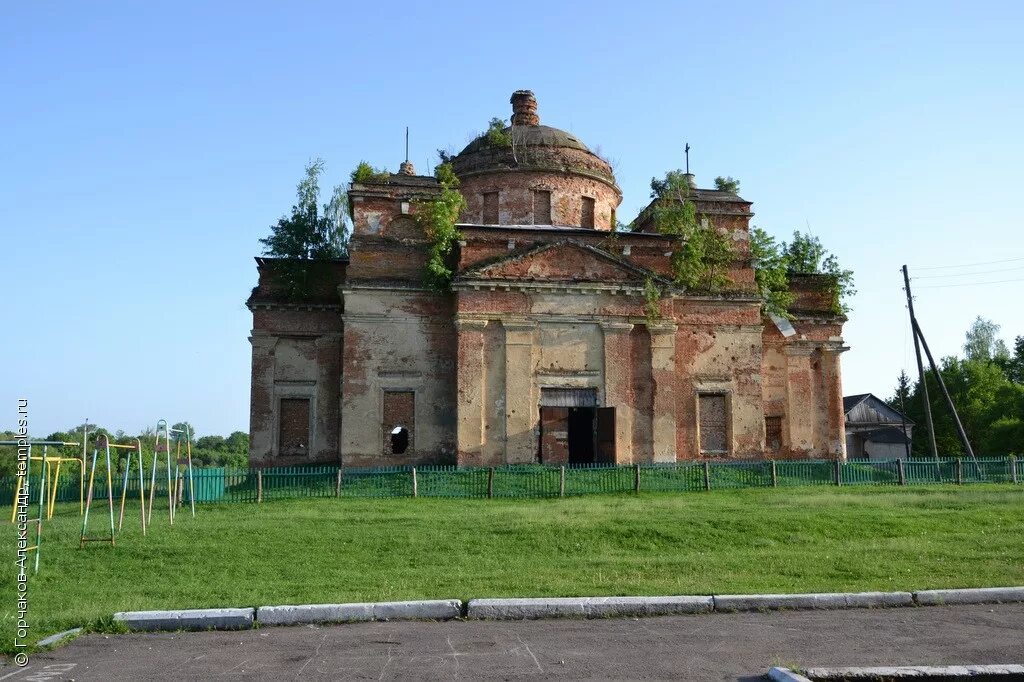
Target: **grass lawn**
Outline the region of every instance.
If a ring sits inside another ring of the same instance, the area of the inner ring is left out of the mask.
[[[883,590],[1012,585],[1024,585],[1024,486],[978,484],[964,487],[754,489],[674,494],[648,493],[546,500],[320,499],[201,506],[195,520],[183,509],[173,529],[155,508],[150,536],[143,538],[138,528],[138,508],[129,509],[116,547],[94,544],[79,550],[77,505],[63,505],[45,528],[41,572],[30,579],[30,618],[33,640],[69,627],[100,623],[118,610],[502,596],[629,595]],[[9,526],[3,537],[4,564],[1,651],[12,651],[14,631],[14,528]],[[106,518],[101,512],[89,521],[97,530]]]

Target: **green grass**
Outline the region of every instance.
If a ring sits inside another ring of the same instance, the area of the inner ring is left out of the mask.
[[[194,520],[183,510],[172,529],[156,509],[149,537],[140,536],[135,508],[126,512],[126,529],[113,547],[96,544],[79,550],[77,505],[62,505],[45,530],[41,572],[30,581],[30,618],[34,640],[72,626],[101,623],[118,610],[498,596],[689,594],[913,589],[1024,584],[1024,488],[1005,485],[977,485],[964,487],[755,489],[669,494],[652,493],[541,500],[315,499],[201,506]],[[5,555],[2,651],[12,651],[15,598],[13,578],[14,532],[9,525],[2,544]],[[106,517],[93,516],[97,529]]]

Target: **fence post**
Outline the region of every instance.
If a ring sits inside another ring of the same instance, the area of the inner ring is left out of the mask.
[[[778,487],[778,481],[776,461],[771,459],[770,463],[771,471],[771,483],[772,487]]]
[[[705,460],[703,469],[704,485],[705,490],[711,490],[711,480],[710,463]]]
[[[955,472],[956,470],[956,482],[958,485],[963,483],[962,462],[962,458],[957,458]]]
[[[412,494],[414,498],[418,496],[418,484],[416,467],[412,467],[411,473],[412,479]]]
[[[641,471],[639,463],[634,464],[634,492],[639,493],[641,488]]]
[[[493,498],[494,475],[495,473],[494,467],[490,467],[488,471],[487,488],[487,498]]]
[[[257,469],[257,503],[262,503],[263,499],[263,478],[262,469]]]
[[[1011,455],[1010,460],[1011,480],[1013,484],[1018,484],[1018,479],[1017,458]]]
[[[559,493],[559,497],[564,497],[565,493],[565,467],[563,464],[560,468]]]
[[[342,470],[340,465],[336,472],[335,493],[335,497],[340,497],[341,492],[342,480]]]
[[[898,477],[898,481],[899,485],[904,486],[906,485],[905,465],[903,459],[897,459]]]
[[[842,486],[842,464],[841,460],[837,458],[835,461],[835,469],[834,473],[835,477],[835,482],[836,486]]]

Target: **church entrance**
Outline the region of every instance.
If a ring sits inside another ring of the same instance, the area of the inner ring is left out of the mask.
[[[538,461],[545,464],[560,465],[579,465],[615,462],[615,409],[608,407],[598,407],[596,389],[578,389],[544,388],[541,392],[540,419],[540,436],[538,446]]]
[[[595,446],[595,432],[594,428],[595,408],[589,407],[569,408],[567,418],[567,437],[568,459],[569,464],[588,464],[594,462]]]

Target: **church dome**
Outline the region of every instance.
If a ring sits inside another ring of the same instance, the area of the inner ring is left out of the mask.
[[[587,177],[609,184],[619,192],[610,165],[591,151],[573,134],[560,129],[540,124],[534,94],[527,89],[514,92],[510,101],[513,106],[512,125],[503,128],[497,143],[486,133],[471,141],[452,161],[454,171],[462,180],[475,175],[516,171],[536,171],[565,173]]]

